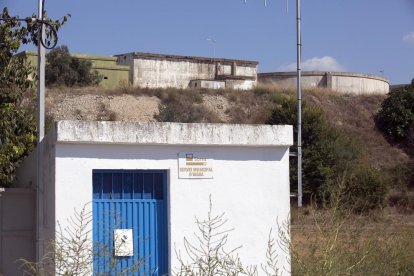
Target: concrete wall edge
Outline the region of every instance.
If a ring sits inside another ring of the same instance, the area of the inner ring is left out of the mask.
[[[60,121],[56,123],[54,131],[57,143],[71,143],[128,144],[163,145],[232,146],[271,147],[288,147],[293,145],[293,127],[289,125],[245,125],[223,124],[203,124],[165,123],[142,123],[98,121]]]

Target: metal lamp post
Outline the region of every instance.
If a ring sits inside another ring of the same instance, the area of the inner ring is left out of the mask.
[[[297,156],[298,178],[298,207],[302,207],[302,148],[302,100],[301,77],[301,50],[302,46],[301,37],[301,8],[300,4],[301,4],[300,0],[296,0],[296,10],[297,22],[296,26],[297,34]]]
[[[40,261],[44,254],[43,220],[43,190],[44,192],[43,174],[42,142],[45,132],[45,49],[41,40],[45,37],[45,30],[43,22],[43,16],[44,4],[43,0],[38,0],[38,19],[40,23],[38,34],[38,68],[37,97],[37,108],[38,106],[37,115],[37,194],[36,207],[37,212],[36,248],[36,260]]]

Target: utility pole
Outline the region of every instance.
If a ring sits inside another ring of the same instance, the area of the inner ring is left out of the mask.
[[[45,49],[41,40],[45,37],[45,30],[43,22],[43,16],[44,4],[43,0],[38,0],[38,22],[41,22],[38,26],[38,68],[37,91],[37,168],[37,187],[36,214],[37,220],[36,243],[36,261],[40,261],[44,254],[44,249],[43,224],[44,220],[43,195],[44,190],[43,175],[43,156],[42,143],[45,133]]]
[[[302,48],[301,35],[301,0],[296,0],[296,19],[297,49],[297,132],[297,165],[298,169],[297,176],[298,178],[297,182],[298,188],[298,207],[302,207],[302,199],[303,195],[302,182],[302,100],[301,77],[301,52]],[[286,0],[286,13],[289,9],[288,0]],[[265,0],[264,1],[265,8],[267,5],[267,1]],[[245,4],[248,0],[243,0]]]
[[[211,44],[213,49],[213,59],[212,59],[214,71],[214,77],[216,77],[217,73],[217,67],[215,59],[215,46],[216,40],[212,37],[208,38],[207,37],[207,42],[208,40]]]
[[[297,156],[298,160],[297,161],[298,173],[297,178],[298,176],[298,207],[302,207],[302,100],[301,77],[301,50],[302,46],[301,37],[301,11],[300,0],[296,0],[296,5],[297,27],[297,132]]]

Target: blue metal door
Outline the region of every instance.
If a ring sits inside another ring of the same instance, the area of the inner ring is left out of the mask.
[[[166,188],[166,172],[157,170],[93,170],[93,211],[94,275],[165,275],[168,271],[168,248]],[[125,229],[132,232],[132,241],[129,247],[131,251],[123,256],[119,252],[117,239],[114,231],[118,229]]]

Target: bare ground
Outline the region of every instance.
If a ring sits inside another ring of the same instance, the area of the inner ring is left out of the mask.
[[[120,95],[108,95],[97,91],[85,94],[50,93],[46,99],[47,113],[52,116],[55,120],[113,120],[139,122],[144,122],[155,121],[154,115],[158,114],[160,101],[157,97],[128,95],[130,94]]]

